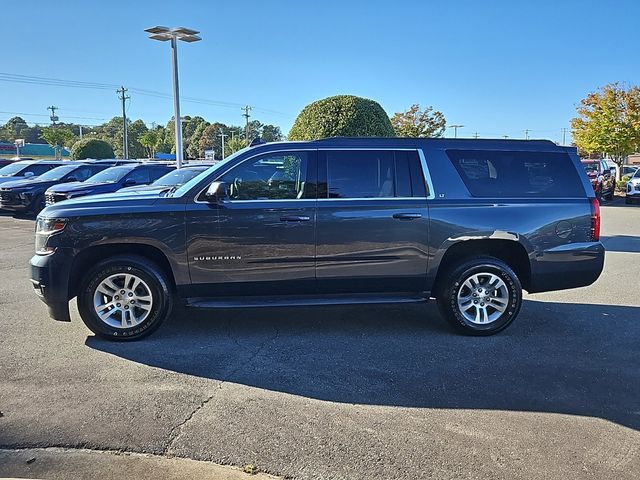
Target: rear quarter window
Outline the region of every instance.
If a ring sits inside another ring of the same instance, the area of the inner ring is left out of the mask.
[[[447,150],[447,155],[471,194],[476,197],[550,197],[561,198],[586,196],[579,176],[569,155],[562,152],[531,152],[474,150]]]

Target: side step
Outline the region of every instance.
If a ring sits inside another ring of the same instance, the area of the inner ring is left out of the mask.
[[[426,303],[430,296],[428,292],[420,294],[371,294],[349,295],[323,295],[301,296],[263,296],[204,298],[189,298],[185,300],[187,307],[207,309],[214,308],[244,308],[267,307],[312,306],[336,305],[371,304]]]

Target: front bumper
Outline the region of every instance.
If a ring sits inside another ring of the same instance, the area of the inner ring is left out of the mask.
[[[54,320],[63,321],[70,321],[70,316],[68,304],[69,300],[69,279],[73,257],[71,250],[64,248],[57,248],[53,254],[49,255],[34,255],[31,259],[30,263],[31,267],[31,282],[36,294],[48,307],[49,314]]]
[[[531,265],[531,285],[528,293],[535,293],[581,287],[590,285],[598,279],[603,269],[605,253],[604,246],[599,242],[583,242],[563,245],[546,250],[537,255]]]

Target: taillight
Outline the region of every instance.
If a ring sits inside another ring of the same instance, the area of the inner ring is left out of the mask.
[[[601,222],[600,205],[598,199],[592,197],[591,202],[591,235],[592,241],[599,241],[600,237]]]

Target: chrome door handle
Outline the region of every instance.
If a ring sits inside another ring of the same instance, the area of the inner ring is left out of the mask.
[[[419,213],[397,213],[393,215],[394,220],[395,219],[405,220],[409,220],[418,219],[422,217],[423,216]]]
[[[309,221],[311,217],[307,216],[306,216],[284,215],[286,216],[280,216],[280,221],[285,222],[300,222]]]

